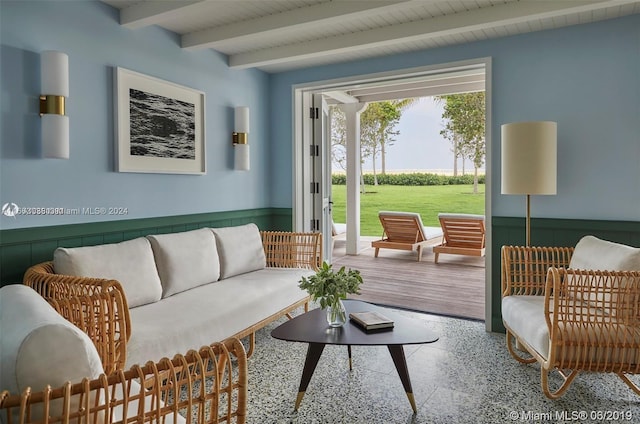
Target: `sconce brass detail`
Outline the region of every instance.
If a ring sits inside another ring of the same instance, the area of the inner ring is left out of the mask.
[[[248,135],[247,133],[243,133],[233,132],[232,134],[232,138],[233,144],[248,144]]]
[[[47,114],[52,114],[65,115],[65,96],[47,95],[41,95],[40,98],[40,115]]]

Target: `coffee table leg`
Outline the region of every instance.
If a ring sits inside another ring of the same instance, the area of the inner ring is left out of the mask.
[[[297,411],[305,393],[323,350],[326,344],[318,343],[309,343],[307,354],[304,366],[298,393],[295,404],[294,410]]]
[[[403,345],[387,345],[388,349],[390,353],[399,376],[403,385],[405,391],[414,413],[417,413],[417,410],[407,366],[406,359],[404,354]]]
[[[351,345],[347,345],[348,351],[349,366],[349,370],[352,371],[352,352]]]

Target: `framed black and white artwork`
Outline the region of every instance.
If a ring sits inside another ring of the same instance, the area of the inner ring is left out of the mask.
[[[125,172],[199,174],[206,174],[205,137],[205,96],[203,92],[122,68],[117,67],[115,71],[115,94],[116,150],[115,155],[117,172]]]

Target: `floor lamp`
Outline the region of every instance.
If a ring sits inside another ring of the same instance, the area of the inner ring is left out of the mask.
[[[501,194],[526,194],[526,246],[530,246],[530,195],[556,195],[557,163],[557,123],[549,121],[540,121],[538,122],[523,122],[504,124],[501,128]]]

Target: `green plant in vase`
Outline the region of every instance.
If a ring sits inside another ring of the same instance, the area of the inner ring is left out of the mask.
[[[358,270],[351,269],[347,270],[343,265],[338,271],[334,271],[331,265],[324,261],[319,270],[313,275],[309,277],[303,277],[300,281],[299,287],[308,292],[312,300],[319,302],[321,308],[327,310],[327,319],[330,326],[335,327],[342,326],[346,321],[346,311],[341,300],[346,299],[348,294],[360,294],[359,288],[363,281],[361,274]]]

